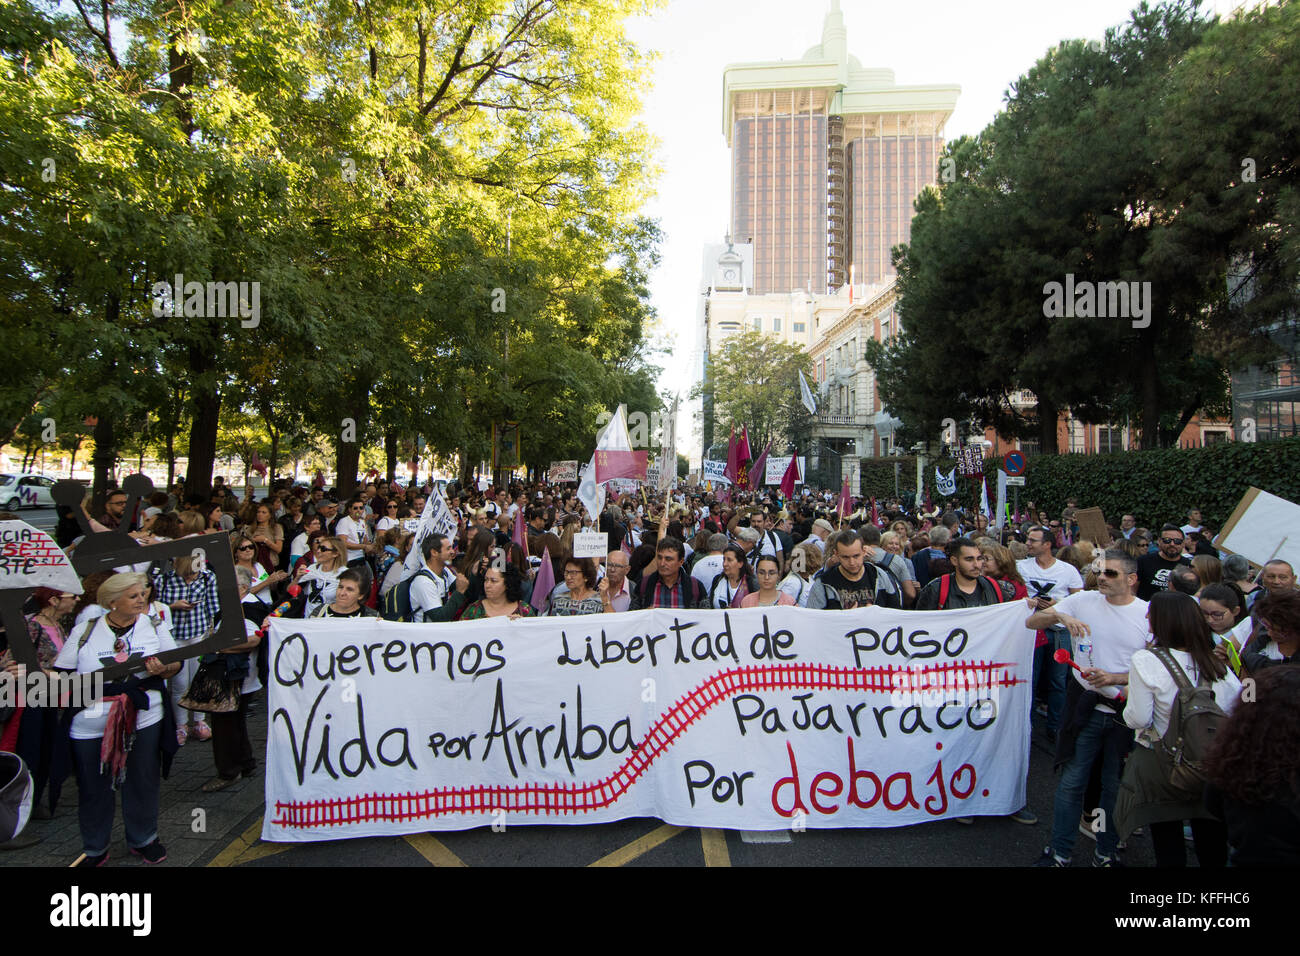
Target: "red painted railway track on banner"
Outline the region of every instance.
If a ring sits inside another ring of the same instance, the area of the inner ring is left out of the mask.
[[[795,689],[891,692],[897,687],[894,674],[906,674],[913,688],[928,680],[933,687],[1007,687],[1022,683],[1012,663],[979,661],[936,664],[922,667],[892,666],[859,669],[811,664],[753,665],[722,671],[681,698],[651,727],[638,747],[617,771],[598,782],[456,787],[412,793],[367,794],[326,800],[276,802],[274,825],[296,828],[328,827],[375,821],[405,821],[468,813],[563,814],[588,812],[608,807],[622,797],[659,756],[666,752],[688,728],[718,704],[739,692]]]

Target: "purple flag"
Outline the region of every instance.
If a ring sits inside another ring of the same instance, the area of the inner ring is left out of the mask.
[[[541,563],[536,575],[530,604],[538,614],[543,614],[547,609],[549,595],[555,584],[555,580],[553,564],[549,554],[549,549],[545,549]]]

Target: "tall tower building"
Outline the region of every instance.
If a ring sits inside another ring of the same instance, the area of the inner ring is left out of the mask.
[[[954,85],[898,86],[890,69],[866,69],[848,52],[847,37],[838,0],[832,0],[820,43],[798,60],[731,65],[724,70],[723,128],[732,152],[731,232],[737,241],[754,244],[753,293],[833,292],[849,281],[852,265],[854,282],[876,284],[893,274],[890,247],[909,239],[913,200],[925,185],[935,182],[944,129],[961,89]]]

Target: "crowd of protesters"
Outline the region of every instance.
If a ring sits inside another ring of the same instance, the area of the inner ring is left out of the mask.
[[[116,789],[121,792],[129,848],[150,863],[166,859],[157,832],[158,783],[176,749],[194,740],[213,743],[215,775],[202,789],[220,790],[257,770],[246,726],[249,702],[266,679],[259,634],[270,617],[382,617],[418,622],[620,613],[646,608],[740,608],[781,605],[840,611],[872,605],[921,612],[1023,601],[1035,644],[1032,683],[1037,724],[1053,743],[1061,776],[1051,816],[1052,838],[1037,865],[1068,866],[1079,834],[1096,841],[1093,865],[1117,866],[1127,838],[1147,827],[1159,866],[1185,864],[1187,835],[1202,866],[1300,863],[1300,670],[1293,668],[1300,639],[1300,597],[1293,568],[1279,560],[1257,568],[1238,555],[1219,555],[1197,509],[1148,531],[1128,513],[1098,541],[1081,536],[1074,499],[1055,517],[1035,506],[992,527],[987,516],[952,507],[906,507],[902,501],[838,502],[833,494],[804,491],[795,497],[685,487],[672,492],[613,495],[598,515],[585,509],[572,485],[527,484],[420,487],[364,480],[350,499],[283,481],[242,500],[219,478],[210,495],[159,492],[129,515],[125,492],[111,491],[98,517],[61,512],[55,538],[72,551],[85,531],[125,529],[143,545],[216,532],[229,538],[248,641],[202,660],[221,660],[241,691],[238,709],[205,715],[184,706],[201,661],[163,666],[154,655],[202,639],[221,615],[215,571],[190,556],[87,576],[81,596],[38,588],[28,607],[29,634],[43,669],[94,670],[106,654],[140,653],[147,676],[108,686],[123,706],[105,716],[32,710],[7,716],[0,747],[23,755],[34,776],[37,820],[54,815],[65,776],[76,773],[85,866],[106,863]],[[1205,686],[1227,721],[1205,763],[1209,786],[1194,792],[1169,786],[1159,759],[1176,698],[1184,685]],[[444,493],[456,530],[416,537],[429,495]],[[575,555],[575,534],[605,532],[608,554],[596,559]],[[1039,818],[1026,806],[1011,818],[1032,826]],[[0,673],[20,673],[6,651]],[[1244,707],[1244,681],[1256,690]]]

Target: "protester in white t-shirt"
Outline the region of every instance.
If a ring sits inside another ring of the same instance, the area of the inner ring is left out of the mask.
[[[698,559],[693,566],[691,574],[706,590],[711,587],[718,574],[722,573],[723,567],[723,554],[728,542],[725,534],[715,533],[709,537],[707,545],[707,552]]]
[[[155,864],[167,858],[157,834],[157,813],[160,778],[161,729],[165,724],[162,689],[145,690],[148,707],[135,709],[134,739],[114,744],[112,735],[107,749],[103,740],[113,709],[124,706],[125,698],[110,704],[108,697],[74,714],[69,728],[78,786],[80,826],[86,865],[98,866],[107,861],[116,800],[115,788],[121,791],[126,840],[132,852]],[[54,662],[54,668],[88,675],[109,664],[143,659],[145,671],[137,675],[144,680],[172,677],[180,668],[180,663],[162,664],[156,655],[177,648],[169,627],[151,621],[148,600],[149,582],[143,573],[119,573],[101,583],[96,596],[107,613],[72,630]]]
[[[1070,633],[1077,670],[1071,667],[1076,682],[1067,697],[1057,756],[1065,761],[1056,794],[1051,842],[1036,865],[1054,867],[1069,865],[1083,811],[1084,796],[1096,759],[1102,759],[1100,808],[1106,821],[1113,820],[1123,757],[1131,740],[1131,732],[1115,724],[1114,715],[1123,705],[1119,699],[1127,683],[1132,657],[1147,644],[1147,604],[1133,596],[1137,585],[1137,563],[1123,551],[1111,550],[1104,553],[1096,591],[1081,591],[1033,612],[1025,626],[1034,630],[1063,625]],[[1117,861],[1118,837],[1113,825],[1099,830],[1093,860],[1095,866],[1113,866]],[[1086,690],[1101,695],[1090,709],[1083,697]]]

